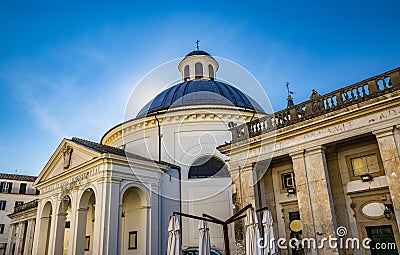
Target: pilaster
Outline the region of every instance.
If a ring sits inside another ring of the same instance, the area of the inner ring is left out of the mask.
[[[104,178],[99,184],[97,189],[96,206],[95,218],[99,219],[95,226],[94,230],[97,234],[93,244],[93,252],[99,254],[120,254],[120,227],[119,225],[121,213],[119,209],[120,207],[120,180],[113,178]]]
[[[385,173],[388,181],[389,189],[393,205],[395,217],[396,217],[397,225],[400,232],[400,180],[399,182],[400,174],[400,167],[399,150],[398,150],[394,134],[394,127],[389,127],[387,128],[372,132],[375,134],[377,140],[382,161]]]
[[[55,234],[54,241],[55,241],[52,254],[61,254],[63,253],[64,245],[65,224],[67,214],[65,213],[58,213],[55,217],[55,230],[54,228]]]
[[[76,238],[75,242],[75,246],[73,252],[73,254],[84,254],[84,250],[86,231],[86,225],[88,209],[86,208],[80,208],[76,210],[76,215],[77,221],[76,219],[75,234],[75,238]]]
[[[296,190],[300,215],[302,226],[302,233],[303,237],[308,238],[315,238],[315,233],[313,219],[313,214],[311,204],[311,196],[309,192],[307,174],[307,168],[306,170],[304,151],[299,151],[290,154],[292,159],[293,169],[295,177]],[[313,254],[312,252],[308,254]]]
[[[35,223],[35,219],[28,219],[27,224],[26,239],[25,237],[24,251],[23,255],[27,255],[31,254],[33,241],[34,237]]]
[[[322,240],[331,236],[332,238],[336,237],[336,219],[333,204],[325,155],[325,149],[322,145],[299,152],[291,153],[296,181],[296,186],[301,220],[303,225],[304,237],[315,238],[317,244],[321,244]],[[306,254],[338,254],[338,249],[333,250],[326,244],[321,248],[306,250]]]
[[[15,224],[11,224],[9,230],[9,234],[7,244],[5,255],[6,254],[8,255],[11,254],[11,252],[13,244],[14,234]]]
[[[16,243],[15,254],[22,254],[23,250],[25,231],[25,226],[26,222],[24,221],[18,223],[18,233],[16,235]]]

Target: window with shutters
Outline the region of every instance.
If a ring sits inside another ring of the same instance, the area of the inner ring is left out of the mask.
[[[26,194],[26,190],[27,184],[25,183],[21,183],[20,185],[19,194]]]
[[[1,192],[4,193],[11,193],[12,185],[12,183],[10,182],[2,182],[1,185]]]

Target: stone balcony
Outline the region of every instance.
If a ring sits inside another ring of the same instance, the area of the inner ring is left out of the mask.
[[[38,202],[37,200],[33,200],[29,202],[28,202],[14,208],[14,212],[11,214],[16,214],[30,209],[38,207]]]
[[[266,116],[232,128],[230,130],[232,134],[232,143],[234,143],[266,133],[304,121],[321,115],[330,112],[371,99],[400,89],[400,67],[384,73],[331,92],[324,95],[313,95],[309,100],[291,107]]]

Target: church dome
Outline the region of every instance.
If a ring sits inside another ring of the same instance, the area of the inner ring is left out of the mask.
[[[200,55],[211,56],[210,54],[202,50],[199,50],[197,49],[187,54],[186,57]]]
[[[138,118],[158,112],[182,106],[201,105],[218,105],[233,106],[252,111],[264,112],[261,106],[250,97],[238,89],[224,82],[212,80],[200,80],[192,80],[183,82],[173,86],[165,90],[159,94],[145,106],[142,109],[137,116]]]
[[[202,105],[221,105],[238,107],[248,111],[254,111],[264,113],[263,109],[252,98],[233,86],[223,82],[216,80],[216,73],[219,67],[218,62],[208,53],[199,49],[198,44],[195,50],[187,54],[179,64],[178,68],[182,75],[182,82],[167,89],[162,92],[141,109],[137,116],[137,118],[174,108],[183,106]]]

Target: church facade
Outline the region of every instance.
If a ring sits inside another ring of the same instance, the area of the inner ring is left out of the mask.
[[[196,49],[185,56],[178,67],[182,75],[181,82],[165,90],[144,106],[137,116],[110,129],[98,143],[77,138],[63,139],[34,183],[40,194],[34,206],[26,206],[30,217],[36,216],[32,238],[32,254],[166,254],[169,216],[176,212],[198,215],[205,213],[224,220],[249,203],[258,208],[267,206],[273,215],[277,238],[295,239],[314,238],[318,241],[330,235],[336,236],[338,227],[344,227],[349,237],[380,239],[399,245],[400,207],[400,153],[400,69],[396,69],[325,95],[314,93],[310,100],[296,105],[288,104],[288,109],[269,115],[250,97],[235,87],[217,79],[218,62],[206,52]],[[294,248],[280,249],[280,254],[382,254],[363,249],[342,249],[325,247],[312,249],[300,246]],[[182,244],[184,248],[198,246],[198,221],[181,218]],[[231,254],[241,254],[244,243],[243,225],[239,222],[228,227]],[[211,247],[223,254],[224,242],[221,228],[210,223]],[[13,214],[13,223],[25,214],[22,209]]]

